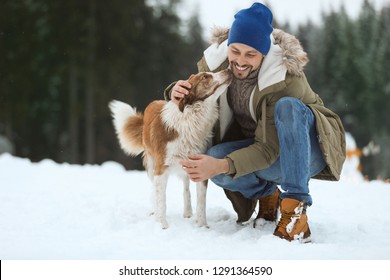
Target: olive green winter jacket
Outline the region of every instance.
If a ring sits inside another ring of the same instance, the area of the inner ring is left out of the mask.
[[[299,42],[295,37],[280,30],[275,29],[271,36],[272,43],[271,48],[264,60],[259,73],[258,84],[252,92],[250,100],[250,110],[252,117],[257,123],[257,127],[255,131],[255,140],[254,144],[242,149],[233,152],[227,156],[235,171],[234,177],[238,177],[252,172],[266,168],[273,164],[279,158],[279,144],[274,119],[274,111],[276,102],[281,98],[287,96],[298,98],[310,107],[315,116],[320,146],[327,166],[324,170],[314,177],[318,179],[333,180],[339,180],[343,164],[346,156],[345,131],[338,115],[325,107],[323,101],[311,88],[302,70],[308,61],[307,55],[303,50]],[[219,71],[228,67],[227,54],[227,42],[228,30],[215,29],[210,47],[204,51],[204,55],[198,63],[199,72],[208,71]],[[220,96],[220,113],[219,124],[216,133],[220,140],[229,133],[229,128],[233,120],[233,115],[227,103],[226,94]],[[166,90],[166,98],[171,87]]]

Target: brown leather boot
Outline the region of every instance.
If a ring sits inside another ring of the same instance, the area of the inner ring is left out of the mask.
[[[281,201],[281,217],[277,226],[274,232],[274,235],[280,237],[281,239],[285,239],[289,241],[298,240],[303,243],[310,242],[309,238],[311,233],[309,228],[307,215],[306,214],[306,206],[304,203],[294,199],[286,198]]]
[[[254,200],[246,198],[240,193],[239,192],[235,192],[225,189],[224,190],[225,194],[232,204],[234,210],[237,214],[238,215],[237,224],[245,224],[251,217],[256,207],[257,200],[254,199]]]
[[[279,200],[280,190],[277,188],[275,192],[271,195],[264,197],[258,199],[259,203],[259,207],[258,214],[255,220],[255,221],[261,218],[267,221],[276,221],[277,217],[277,212],[279,205]],[[255,226],[256,222],[254,225]]]

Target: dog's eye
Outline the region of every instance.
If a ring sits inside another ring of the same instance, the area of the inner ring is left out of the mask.
[[[202,76],[202,80],[205,80],[209,78],[211,76],[207,74],[206,74]]]

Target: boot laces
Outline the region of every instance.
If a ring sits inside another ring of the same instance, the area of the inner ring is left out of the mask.
[[[279,221],[277,227],[285,228],[287,232],[287,233],[291,233],[294,228],[296,221],[299,220],[302,214],[305,213],[305,209],[304,205],[301,201],[298,206],[291,212],[284,212],[282,211],[280,220]]]

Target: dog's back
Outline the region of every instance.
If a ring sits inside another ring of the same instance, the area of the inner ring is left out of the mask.
[[[148,105],[144,112],[144,127],[143,134],[144,158],[145,156],[144,165],[148,169],[153,169],[153,175],[162,175],[168,166],[166,164],[166,160],[168,144],[173,141],[178,137],[177,131],[174,129],[169,129],[164,122],[162,117],[162,113],[168,102],[161,100],[156,100]],[[147,171],[152,172],[152,170]]]

